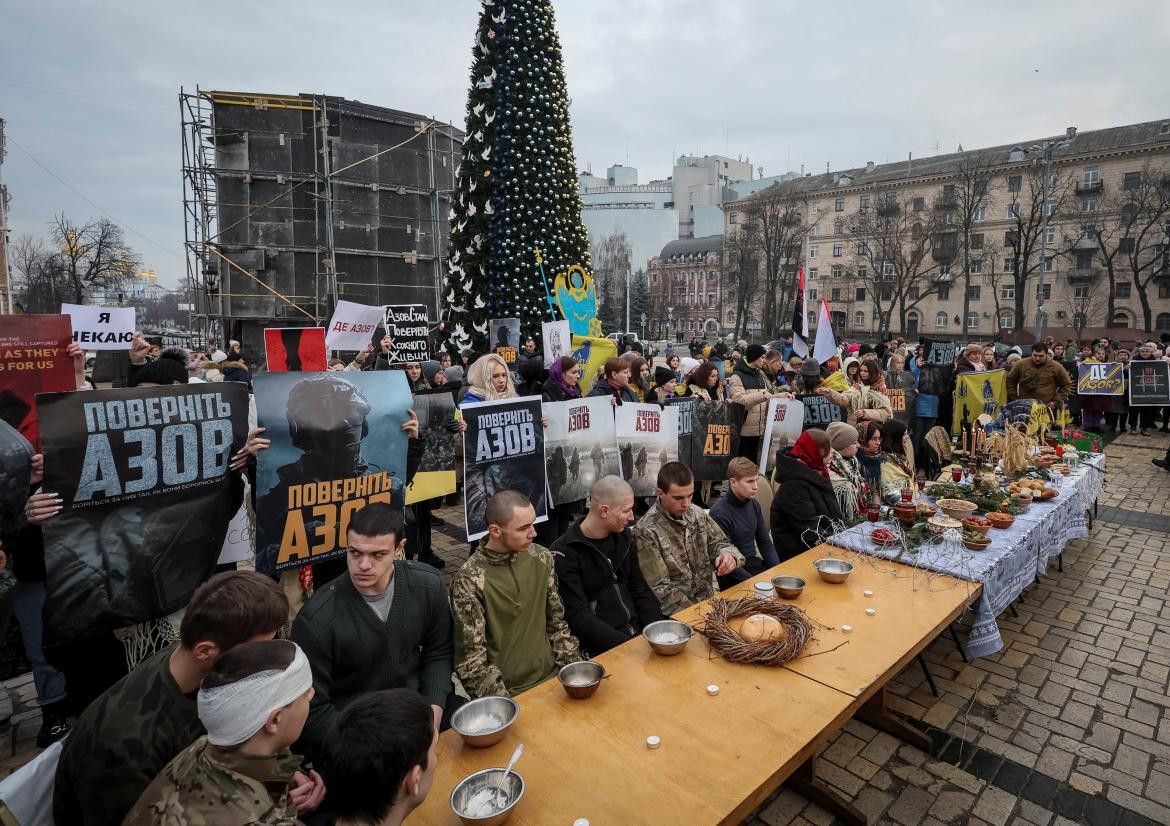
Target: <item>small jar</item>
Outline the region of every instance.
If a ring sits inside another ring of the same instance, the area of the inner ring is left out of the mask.
[[[754,583],[754,593],[756,598],[761,600],[772,601],[774,597],[774,587],[772,583],[767,581],[762,581]]]

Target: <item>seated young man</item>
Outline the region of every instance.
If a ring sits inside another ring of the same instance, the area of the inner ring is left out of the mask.
[[[303,648],[313,668],[315,694],[310,714],[299,748],[313,759],[335,717],[346,705],[363,695],[384,689],[405,687],[420,692],[432,704],[436,725],[452,693],[453,649],[452,617],[446,593],[437,570],[427,564],[402,559],[405,537],[402,511],[384,503],[370,503],[350,516],[346,533],[348,571],[320,588],[299,613],[292,626],[291,639]]]
[[[752,460],[736,456],[728,465],[728,491],[710,508],[710,515],[744,557],[745,564],[726,577],[720,577],[720,584],[725,587],[745,580],[780,563],[770,535],[768,522],[758,501],[758,467]]]
[[[535,510],[526,496],[514,490],[505,490],[489,498],[486,509],[488,534],[452,581],[452,600],[456,624],[456,673],[472,699],[487,696],[514,696],[552,677],[561,667],[580,658],[579,645],[566,624],[550,551],[533,542]]]
[[[680,462],[668,462],[660,468],[657,479],[657,501],[638,522],[634,530],[640,566],[644,577],[661,604],[664,613],[672,614],[714,595],[716,591],[716,575],[727,576],[745,563],[743,557],[712,518],[692,502],[695,483],[690,469]]]
[[[123,821],[124,826],[152,826],[165,823],[202,824],[218,823],[233,824],[260,823],[294,826],[299,823],[291,787],[302,759],[288,750],[298,738],[308,716],[312,691],[312,674],[307,658],[294,643],[282,639],[243,643],[220,657],[203,680],[197,700],[199,718],[208,732],[173,758],[151,783]],[[324,787],[318,779],[313,806],[324,796]]]
[[[194,592],[180,625],[180,640],[144,661],[91,704],[75,722],[71,736],[66,739],[56,772],[53,807],[55,823],[76,826],[102,826],[118,823],[168,762],[205,732],[198,717],[194,694],[221,654],[249,640],[272,639],[287,621],[289,603],[276,582],[255,572],[229,572],[216,575]]]
[[[427,700],[414,691],[398,688],[369,694],[357,699],[338,714],[323,744],[318,765],[328,787],[328,808],[336,826],[398,826],[425,800],[433,781],[437,762],[436,751],[438,732]]]
[[[600,478],[591,489],[589,512],[552,545],[559,590],[569,628],[590,655],[596,655],[618,645],[639,634],[644,626],[662,618],[661,606],[642,575],[630,526],[634,521],[635,496],[632,487],[617,475]]]

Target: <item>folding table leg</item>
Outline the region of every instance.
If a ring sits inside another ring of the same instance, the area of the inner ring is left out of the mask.
[[[1057,555],[1058,563],[1058,572],[1063,573],[1063,550]]]
[[[815,778],[815,756],[803,762],[783,784],[809,801],[819,806],[851,826],[868,826],[867,816]]]
[[[964,663],[969,663],[970,661],[960,641],[954,628],[954,623],[948,626],[948,629]]]
[[[884,687],[859,708],[854,717],[858,720],[901,739],[929,754],[933,742],[926,734],[912,727],[890,714],[886,705],[886,691]]]
[[[922,669],[930,687],[933,696],[938,697],[939,693],[927,664],[922,654],[918,654],[917,659],[919,664]]]

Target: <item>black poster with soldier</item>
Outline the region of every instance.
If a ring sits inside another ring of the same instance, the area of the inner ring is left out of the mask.
[[[423,449],[416,469],[406,489],[405,502],[411,504],[452,494],[456,491],[456,479],[454,449],[454,439],[459,430],[455,415],[454,397],[446,386],[418,392],[414,395],[412,407],[419,421],[419,437],[423,443]]]
[[[696,481],[719,481],[727,479],[727,467],[731,459],[738,455],[740,432],[746,409],[741,405],[722,400],[710,401],[692,397],[686,397],[668,402],[679,409],[679,459],[690,467]]]
[[[465,472],[464,476],[466,529],[468,541],[473,541],[487,534],[486,509],[487,502],[495,493],[505,490],[515,490],[528,497],[536,512],[536,523],[547,521],[545,446],[541,399],[537,397],[522,397],[466,404],[460,409],[467,427],[463,435]]]
[[[245,445],[248,425],[248,394],[244,384],[228,383],[177,385],[37,395],[37,408],[44,448],[44,490],[62,498],[62,510],[43,525],[46,570],[45,645],[52,645],[166,616],[186,604],[196,587],[213,573],[228,527],[243,498],[242,476],[229,468],[231,457]]]
[[[795,397],[805,406],[803,426],[802,430],[815,429],[825,430],[831,423],[845,421],[845,412],[843,408],[833,403],[826,397],[816,394],[808,394]]]

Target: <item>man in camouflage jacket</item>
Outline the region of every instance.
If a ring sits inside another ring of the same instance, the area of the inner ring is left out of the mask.
[[[678,462],[664,464],[658,475],[657,501],[634,527],[639,562],[645,579],[661,603],[663,614],[670,615],[714,595],[717,590],[716,573],[726,576],[745,563],[744,558],[709,514],[691,502],[694,488],[693,476],[686,466]]]
[[[552,677],[561,667],[580,658],[579,644],[566,624],[550,551],[533,542],[535,511],[526,496],[511,490],[498,493],[489,500],[486,515],[490,531],[454,578],[451,588],[456,638],[455,671],[472,699],[487,696],[514,696]]]

